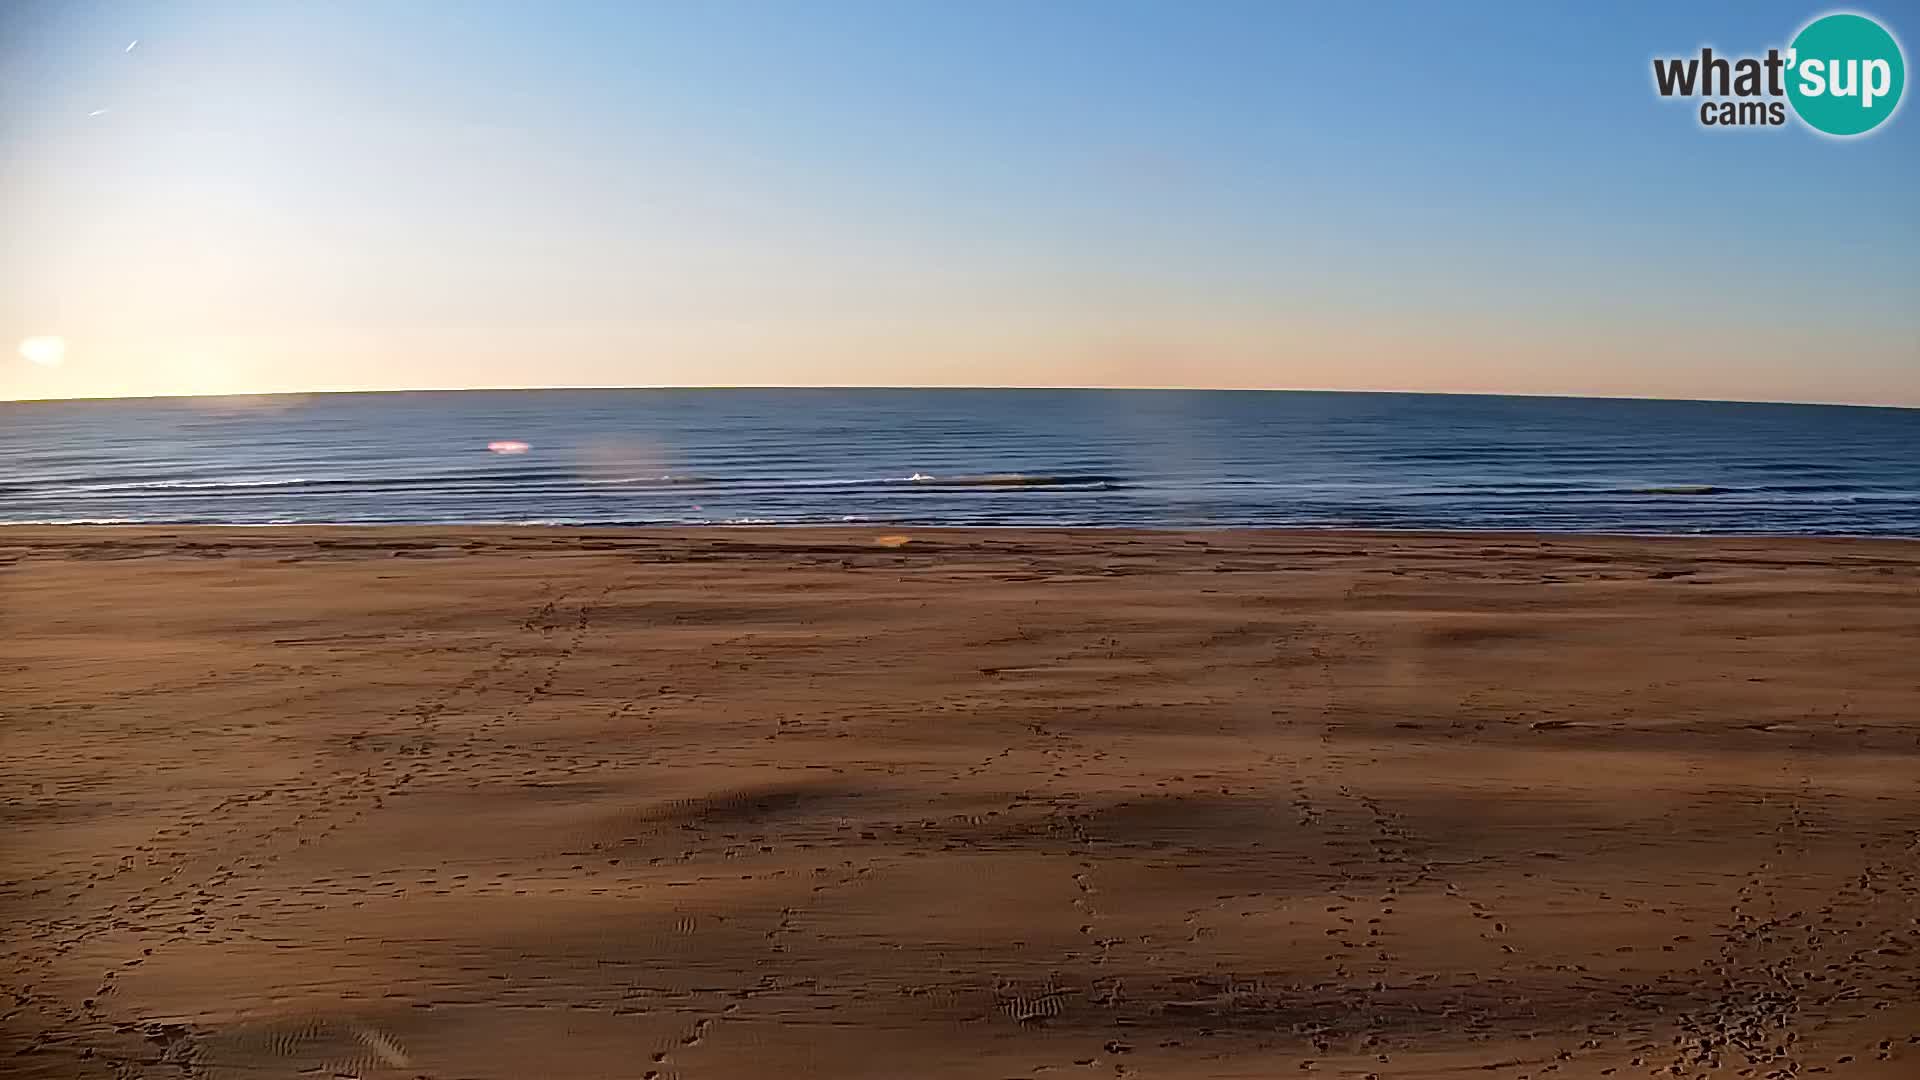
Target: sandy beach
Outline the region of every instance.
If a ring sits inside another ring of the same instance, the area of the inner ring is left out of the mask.
[[[141,529],[0,528],[0,767],[2,771],[0,1074],[12,1077],[842,1078],[847,1077],[1431,1077],[1920,1077],[1920,544],[1896,541],[1244,532],[876,530]]]

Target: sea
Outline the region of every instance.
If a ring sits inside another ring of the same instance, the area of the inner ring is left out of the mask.
[[[1333,392],[951,389],[606,389],[328,394],[278,397],[0,403],[0,522],[260,525],[322,523],[502,523],[568,525],[843,524],[1530,530],[1660,534],[1812,534],[1920,537],[1920,410],[1780,404]]]

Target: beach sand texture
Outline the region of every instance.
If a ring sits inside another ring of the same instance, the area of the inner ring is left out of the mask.
[[[1575,536],[910,530],[120,529],[0,529],[0,768],[3,772],[1,1076],[30,1077],[1334,1077],[1913,1077],[1920,1069],[1920,545],[1897,541],[1596,538]]]

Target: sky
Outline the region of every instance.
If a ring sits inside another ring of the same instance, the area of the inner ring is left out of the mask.
[[[1715,132],[1652,88],[1653,56],[1763,53],[1830,8],[1807,4],[1297,4],[1263,0],[855,0],[604,3],[9,0],[0,6],[0,343],[0,399],[470,387],[712,385],[991,385],[1309,388],[1827,401],[1920,407],[1920,116],[1910,104],[1866,138],[1831,140],[1800,126]],[[1864,6],[1907,45],[1920,41],[1920,2]]]

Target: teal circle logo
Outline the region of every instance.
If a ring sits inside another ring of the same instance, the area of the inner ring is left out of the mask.
[[[1904,59],[1897,40],[1875,20],[1857,14],[1841,13],[1824,16],[1807,25],[1792,41],[1788,57],[1788,96],[1797,115],[1812,128],[1833,136],[1855,136],[1871,131],[1894,113],[1904,88]]]

